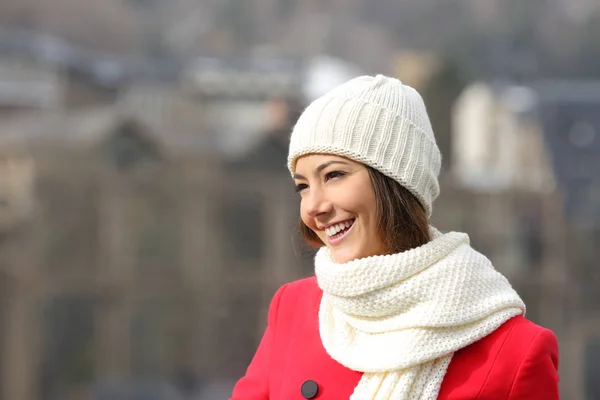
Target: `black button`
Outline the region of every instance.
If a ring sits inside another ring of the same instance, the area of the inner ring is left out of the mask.
[[[301,389],[301,393],[304,398],[308,399],[312,399],[317,396],[318,390],[318,385],[315,381],[311,380],[307,380],[302,384]]]

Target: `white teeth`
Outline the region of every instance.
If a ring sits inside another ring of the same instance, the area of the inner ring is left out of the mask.
[[[325,232],[328,237],[332,236],[344,229],[348,228],[352,225],[353,221],[354,220],[348,220],[329,227],[325,229]]]

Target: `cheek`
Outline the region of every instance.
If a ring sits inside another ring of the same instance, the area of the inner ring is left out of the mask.
[[[362,217],[363,221],[369,229],[369,230],[377,228],[377,219],[376,202],[373,196],[363,196],[360,200],[355,203],[357,213]]]
[[[375,213],[376,202],[373,194],[368,191],[368,189],[363,189],[362,187],[352,190],[344,191],[337,196],[336,202],[338,207],[342,209],[360,214],[364,217],[368,216],[370,220]]]
[[[354,187],[348,187],[342,186],[334,191],[332,191],[329,197],[333,205],[336,209],[348,212],[358,212],[365,207],[364,206],[361,193]]]
[[[370,216],[371,220],[372,218],[372,223],[377,224],[377,204],[376,200],[374,196],[369,199],[368,204],[368,208]]]
[[[300,217],[303,223],[310,228],[314,230],[315,227],[313,218],[310,217],[303,206],[303,202],[301,200],[300,209]]]

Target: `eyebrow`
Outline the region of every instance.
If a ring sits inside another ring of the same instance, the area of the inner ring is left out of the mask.
[[[331,160],[320,165],[316,168],[316,172],[319,173],[324,169],[331,165],[336,164],[340,164],[349,165],[349,163],[342,161],[335,160]],[[299,174],[294,174],[293,177],[295,179],[306,179],[303,175]]]

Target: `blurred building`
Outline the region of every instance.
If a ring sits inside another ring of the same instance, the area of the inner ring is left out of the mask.
[[[32,400],[87,392],[116,394],[115,390],[172,391],[173,387],[188,393],[225,393],[243,372],[263,332],[269,300],[279,284],[312,274],[311,253],[294,234],[298,216],[298,199],[285,166],[289,131],[306,102],[341,78],[337,74],[358,74],[358,67],[325,55],[311,64],[295,56],[328,53],[331,49],[367,68],[388,64],[391,35],[359,16],[372,9],[365,2],[256,0],[252,3],[206,2],[201,7],[179,0],[170,17],[163,20],[156,2],[142,0],[134,3],[164,23],[166,31],[150,26],[147,38],[171,40],[177,56],[127,56],[92,51],[27,31],[3,30],[0,40],[0,344],[3,356],[0,365],[0,396],[4,399]],[[564,398],[597,398],[599,306],[597,257],[599,156],[598,84],[565,82],[528,87],[483,83],[468,86],[455,105],[453,166],[441,176],[442,194],[435,207],[434,222],[440,229],[468,231],[475,248],[482,251],[513,283],[528,305],[528,317],[556,331],[562,347],[561,385]],[[437,70],[439,60],[427,53],[401,51],[392,68],[399,77],[423,86]],[[269,42],[274,37],[293,57],[274,57],[268,48],[256,47],[244,57],[231,56],[249,43]],[[200,45],[217,57],[180,57]],[[190,24],[201,14],[208,24]],[[493,9],[482,5],[478,12],[493,14]]]
[[[38,63],[28,57],[9,57],[0,57],[0,114],[5,115],[25,110],[56,109],[61,103],[63,97],[61,75],[57,69],[47,65]]]
[[[198,60],[174,77],[157,70],[140,73],[137,65],[118,60],[112,64],[112,79],[104,72],[105,57],[99,54],[83,63],[39,61],[39,69],[23,78],[25,91],[37,78],[56,84],[52,105],[36,103],[34,94],[26,105],[9,90],[1,91],[7,111],[20,107],[21,113],[7,113],[0,118],[0,340],[3,355],[0,371],[1,398],[28,400],[121,390],[144,390],[163,381],[189,393],[226,387],[242,373],[261,336],[271,296],[280,284],[307,274],[293,230],[298,204],[285,164],[287,133],[302,104],[302,87],[297,67],[287,68],[286,60]],[[0,77],[12,82],[20,67],[6,68]],[[24,60],[30,55],[18,48],[11,57]],[[0,64],[13,65],[0,56]]]
[[[548,192],[553,191],[555,186],[550,154],[547,148],[542,127],[535,113],[537,94],[531,89],[524,87],[497,85],[489,85],[482,83],[476,83],[467,87],[459,97],[455,105],[453,124],[453,160],[452,171],[457,180],[466,187],[488,191],[495,190],[515,189]]]
[[[529,257],[513,259],[512,263],[504,257],[494,258],[494,252],[487,253],[521,291],[529,307],[528,315],[535,321],[554,330],[558,337],[562,356],[560,372],[562,396],[566,398],[596,398],[600,393],[596,378],[599,372],[600,303],[597,290],[600,280],[597,264],[600,223],[600,157],[600,83],[596,82],[542,82],[529,87],[479,83],[468,86],[458,100],[454,115],[454,163],[451,173],[452,178],[459,186],[474,192],[474,197],[487,198],[487,205],[497,202],[497,209],[462,206],[470,214],[480,215],[480,221],[487,220],[481,237],[497,230],[504,233],[506,246],[494,246],[507,257],[522,254],[521,247]],[[508,223],[516,229],[505,229]]]
[[[193,355],[191,347],[171,352],[151,345],[156,336],[189,321],[190,306],[198,304],[198,296],[204,295],[200,274],[213,267],[206,243],[186,241],[181,237],[200,237],[211,217],[204,215],[209,194],[198,188],[206,183],[214,162],[199,139],[191,141],[182,133],[171,131],[168,139],[139,119],[122,116],[112,108],[77,113],[24,117],[1,125],[0,146],[5,169],[2,182],[7,206],[3,210],[2,274],[7,286],[3,294],[3,398],[34,399],[40,393],[56,393],[63,379],[87,379],[91,369],[101,378],[159,368],[165,354]],[[173,318],[173,324],[143,328],[146,319]]]

